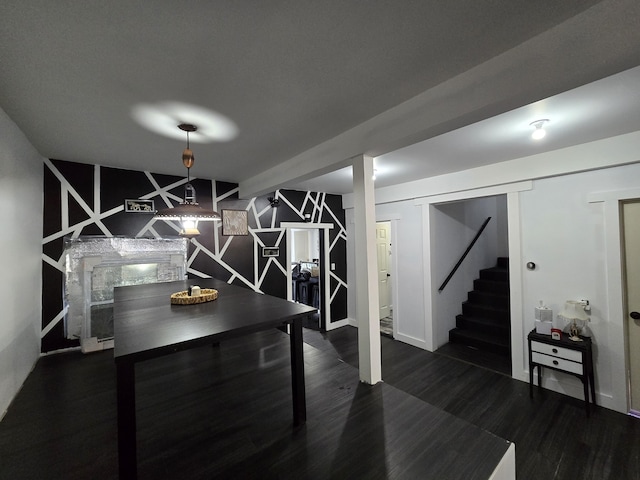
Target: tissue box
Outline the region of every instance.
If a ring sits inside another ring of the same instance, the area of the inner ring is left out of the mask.
[[[538,320],[546,322],[548,321],[552,321],[553,319],[553,314],[551,309],[547,307],[536,307],[535,310],[535,319]]]
[[[535,326],[537,334],[551,335],[551,330],[553,325],[551,321],[535,320]]]

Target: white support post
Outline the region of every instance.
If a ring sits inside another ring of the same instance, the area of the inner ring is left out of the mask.
[[[373,158],[364,155],[353,158],[353,165],[354,218],[355,228],[355,267],[357,287],[356,296],[356,318],[358,329],[358,340],[360,381],[373,385],[381,381],[381,354],[379,312],[378,274],[377,269],[375,200],[373,174]]]

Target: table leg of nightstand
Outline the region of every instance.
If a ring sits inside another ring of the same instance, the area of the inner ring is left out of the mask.
[[[589,402],[589,381],[588,376],[584,376],[582,380],[583,380],[583,385],[585,401],[585,405],[587,417],[591,416],[590,415]]]
[[[529,369],[529,382],[530,398],[533,398],[533,384],[534,378],[533,380],[535,366],[534,366],[530,364]]]

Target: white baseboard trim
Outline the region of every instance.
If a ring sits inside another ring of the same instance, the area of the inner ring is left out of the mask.
[[[81,347],[82,353],[87,353],[109,349],[114,348],[114,339],[100,340],[96,337],[91,337],[89,338],[81,338]]]
[[[575,383],[570,383],[564,379],[559,379],[553,376],[556,372],[549,370],[545,370],[542,383],[542,388],[546,389],[584,401],[584,392],[582,382],[571,375],[566,374],[566,380],[571,380],[575,379]],[[627,414],[628,412],[617,409],[612,395],[599,392],[596,389],[596,401],[597,405],[620,413]],[[534,387],[533,394],[535,399],[538,386],[537,372],[534,372]],[[526,378],[525,382],[529,384],[529,373],[527,369],[524,373]],[[559,374],[564,376],[560,371]]]
[[[403,342],[421,349],[429,351],[426,343],[423,339],[419,339],[411,336],[400,333],[397,333],[394,339]]]
[[[337,321],[331,322],[326,326],[326,330],[328,331],[332,330],[346,326],[350,324],[350,319],[346,318],[346,319],[339,320]]]

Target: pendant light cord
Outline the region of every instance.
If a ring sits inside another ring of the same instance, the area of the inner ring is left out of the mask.
[[[186,132],[187,134],[187,149],[190,150],[189,133],[188,129]],[[187,168],[187,183],[190,183],[190,168]]]

